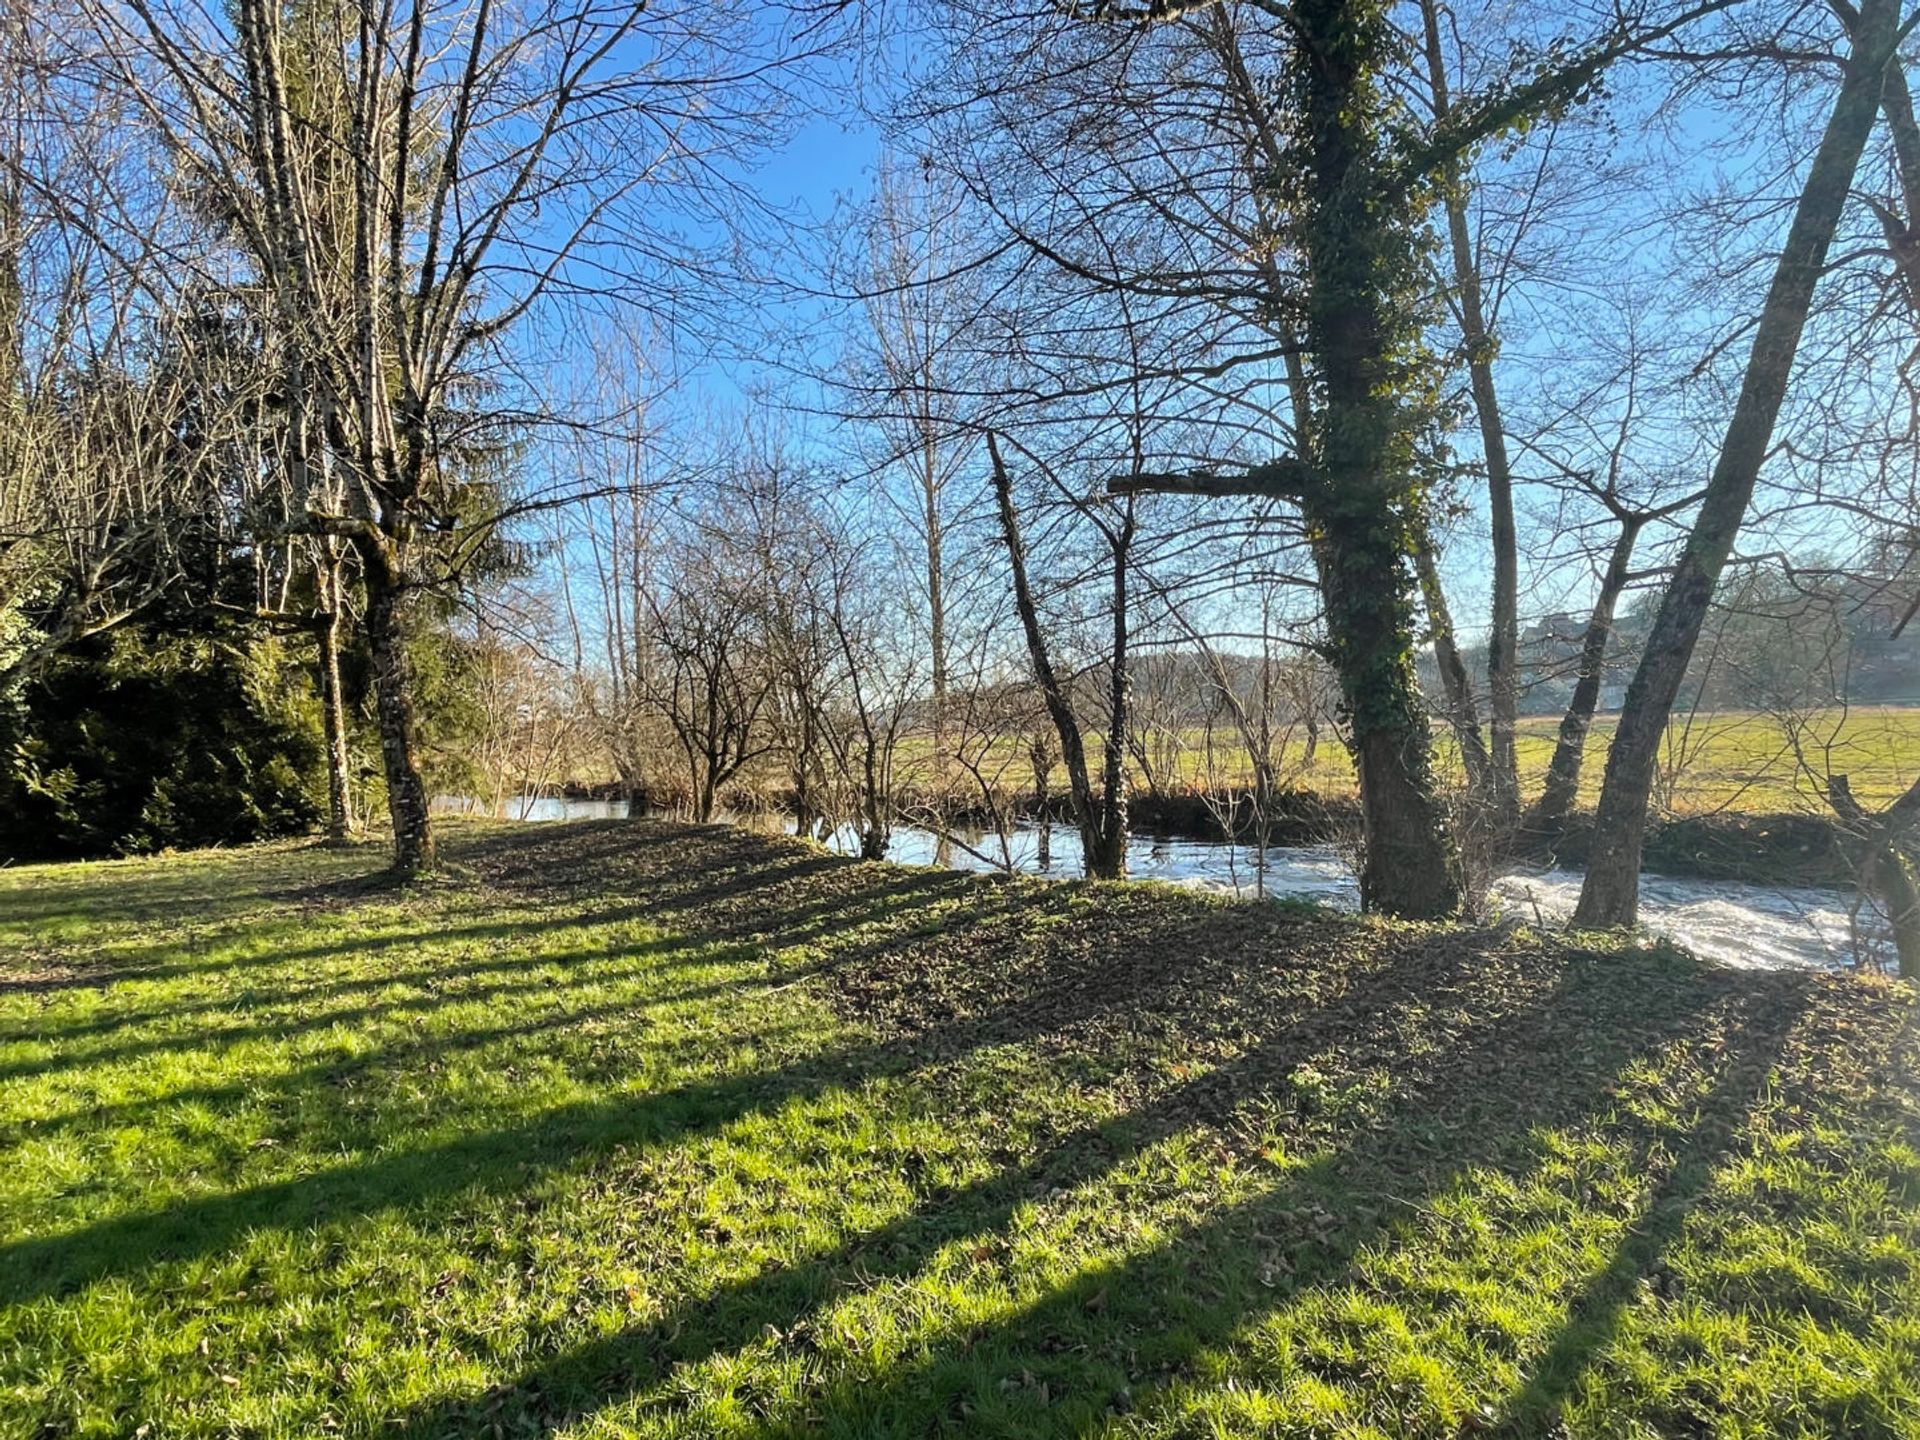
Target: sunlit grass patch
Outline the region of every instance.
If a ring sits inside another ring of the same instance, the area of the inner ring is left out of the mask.
[[[1586,954],[1535,938],[1366,922],[1143,889],[1044,887],[840,862],[788,842],[640,824],[455,833],[449,878],[407,893],[364,884],[378,856],[289,846],[0,875],[0,1435],[196,1436],[1403,1435],[1913,1435],[1920,1420],[1920,1160],[1902,1076],[1913,998],[1897,985],[1711,972],[1669,953]]]

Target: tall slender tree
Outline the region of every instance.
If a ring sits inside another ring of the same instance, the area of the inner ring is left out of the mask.
[[[1884,79],[1901,31],[1897,0],[1862,0],[1850,28],[1850,51],[1818,149],[1806,174],[1757,324],[1743,379],[1699,512],[1663,593],[1613,737],[1596,816],[1595,841],[1574,919],[1576,924],[1596,928],[1630,926],[1637,918],[1642,847],[1659,748],[1721,575],[1747,514],[1772,437],[1813,297],[1882,99]]]

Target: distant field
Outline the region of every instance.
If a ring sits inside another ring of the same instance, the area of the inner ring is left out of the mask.
[[[1717,812],[1779,813],[1822,809],[1826,774],[1848,774],[1855,794],[1869,807],[1888,803],[1920,777],[1920,708],[1880,707],[1816,716],[1806,731],[1807,760],[1814,774],[1801,765],[1779,723],[1769,716],[1733,711],[1677,717],[1669,732],[1656,799],[1663,810],[1684,815]],[[1163,743],[1153,759],[1166,788],[1232,788],[1251,783],[1245,748],[1217,740],[1210,759],[1202,733]],[[1292,787],[1332,796],[1352,793],[1356,782],[1345,752],[1332,735],[1324,732],[1310,764],[1296,768],[1287,780]],[[1559,719],[1543,717],[1522,721],[1520,763],[1527,794],[1536,794],[1554,749]],[[1589,807],[1595,802],[1617,716],[1602,716],[1589,736],[1580,802]],[[1004,786],[1025,791],[1031,784],[1026,758],[1009,743],[992,768]],[[1457,778],[1460,769],[1451,736],[1439,733],[1444,768]],[[1056,768],[1055,785],[1064,785],[1064,774]],[[1135,784],[1143,779],[1135,764]]]

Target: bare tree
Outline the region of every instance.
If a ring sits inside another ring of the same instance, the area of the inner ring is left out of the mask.
[[[652,283],[687,254],[685,221],[737,221],[740,192],[720,178],[716,157],[749,143],[779,97],[777,75],[801,45],[777,24],[760,31],[714,12],[659,11],[639,1],[609,6],[549,0],[379,5],[367,0],[288,11],[266,0],[243,0],[230,12],[186,0],[134,0],[124,9],[95,7],[102,30],[116,38],[116,74],[226,221],[272,299],[295,403],[313,414],[339,469],[341,508],[310,505],[306,526],[350,543],[360,563],[397,870],[410,873],[432,864],[432,836],[415,747],[406,613],[421,590],[449,582],[485,548],[501,518],[498,469],[477,487],[474,467],[500,455],[533,408],[514,416],[477,402],[513,377],[509,339],[542,306],[595,293],[671,311]]]
[[[1012,477],[1002,457],[999,437],[990,431],[987,436],[996,501],[1013,584],[1014,598],[1036,681],[1058,737],[1069,780],[1069,795],[1080,832],[1086,872],[1096,879],[1120,879],[1125,877],[1128,803],[1125,764],[1128,723],[1129,564],[1135,519],[1132,504],[1124,505],[1115,520],[1100,527],[1111,559],[1111,647],[1106,659],[1109,679],[1100,792],[1094,792],[1083,733],[1066,686],[1055,667],[1028,570],[1026,550],[1014,502]]]
[[[1747,512],[1786,389],[1813,295],[1880,103],[1884,77],[1898,37],[1898,5],[1892,0],[1862,0],[1852,26],[1848,59],[1820,145],[1804,181],[1755,331],[1742,387],[1686,546],[1665,589],[1613,739],[1596,816],[1596,839],[1574,920],[1586,927],[1629,926],[1637,917],[1641,854],[1656,756],[1717,584]]]
[[[761,628],[759,587],[748,579],[695,556],[688,556],[649,601],[652,612],[648,642],[658,658],[650,668],[650,704],[665,720],[683,757],[693,817],[704,824],[713,818],[722,789],[748,764],[773,750],[775,739],[765,722],[775,686],[774,668],[768,663]]]
[[[964,191],[925,168],[916,173],[891,157],[884,161],[866,227],[860,282],[867,333],[856,343],[854,369],[845,381],[853,417],[873,427],[883,441],[875,467],[882,473],[881,496],[897,511],[919,543],[929,665],[932,787],[937,796],[949,779],[950,598],[949,541],[955,479],[964,469],[975,442],[960,413],[963,385],[956,368],[964,363],[963,339],[973,301],[965,285],[968,255],[961,229],[966,217]]]

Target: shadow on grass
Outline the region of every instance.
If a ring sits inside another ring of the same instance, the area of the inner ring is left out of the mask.
[[[769,1421],[766,1434],[920,1435],[949,1423],[962,1430],[973,1407],[1027,1403],[1008,1433],[1080,1433],[1115,1403],[1138,1403],[1142,1381],[1177,1374],[1202,1348],[1225,1343],[1257,1315],[1350,1268],[1364,1247],[1389,1232],[1380,1197],[1415,1206],[1440,1194],[1475,1164],[1522,1161],[1537,1127],[1594,1120],[1626,1065],[1704,1026],[1730,1024],[1726,1083],[1763,1072],[1786,1034],[1785,1014],[1715,1016],[1726,1000],[1717,987],[1673,984],[1661,1009],[1628,1040],[1618,1025],[1592,1034],[1594,1014],[1608,1011],[1604,964],[1565,970],[1449,1026],[1436,1024],[1428,999],[1453,987],[1469,992],[1482,954],[1464,948],[1447,970],[1388,964],[1325,1005],[1291,1016],[1235,1061],[1159,1092],[1121,1119],[1059,1136],[1036,1158],[956,1191],[926,1195],[913,1212],[819,1254],[694,1298],[645,1325],[579,1346],[483,1394],[453,1397],[401,1418],[396,1432],[412,1440],[475,1433],[475,1425],[546,1434],[661,1387],[675,1369],[776,1337],[802,1353],[819,1312],[849,1294],[920,1272],[945,1245],[998,1239],[1027,1201],[1096,1183],[1132,1155],[1193,1125],[1224,1121],[1236,1108],[1276,1096],[1295,1067],[1324,1055],[1327,1036],[1344,1035],[1363,1050],[1420,1027],[1442,1051],[1432,1070],[1407,1081],[1379,1128],[1364,1128],[1290,1172],[1254,1200],[1205,1215],[1148,1250],[1092,1270],[1024,1306],[1007,1322],[946,1336],[897,1371],[847,1378],[801,1398],[806,1414]],[[1206,1262],[1238,1252],[1282,1252],[1290,1276],[1276,1291],[1232,1263],[1205,1280]],[[1110,1357],[1098,1384],[1087,1391],[1087,1355]],[[1305,1220],[1314,1210],[1335,1217],[1331,1230]],[[1723,1145],[1735,1121],[1731,1114],[1712,1134]]]
[[[0,993],[102,990],[118,984],[278,970],[352,953],[360,956],[432,945],[526,938],[539,932],[640,921],[665,926],[675,921],[696,921],[701,943],[749,939],[773,947],[805,943],[909,907],[952,902],[980,885],[980,879],[951,872],[875,866],[818,851],[797,842],[744,835],[721,827],[680,827],[613,821],[568,823],[565,836],[527,826],[484,829],[450,837],[447,850],[513,899],[563,907],[557,912],[470,924],[409,924],[395,931],[312,945],[273,946],[252,954],[197,961],[159,958],[179,954],[178,941],[116,949],[112,959],[60,964],[54,972],[12,976],[0,971]],[[271,893],[290,905],[340,911],[389,901],[397,892],[383,884],[369,888],[358,875]],[[218,891],[204,890],[164,906],[185,911],[205,907]],[[17,1030],[0,1037],[0,1042],[44,1037]],[[623,884],[646,893],[640,904],[621,892]],[[311,923],[311,916],[280,923],[297,930]],[[138,919],[139,906],[112,909]]]
[[[1540,1126],[1616,1127],[1615,1091],[1624,1067],[1674,1044],[1692,1044],[1721,1108],[1695,1132],[1658,1203],[1542,1358],[1506,1417],[1520,1434],[1542,1427],[1613,1330],[1637,1272],[1668,1245],[1798,1014],[1794,976],[1729,979],[1687,964],[1515,952],[1487,933],[1383,930],[1165,895],[1084,890],[873,867],[725,833],[611,822],[562,835],[482,834],[461,852],[492,884],[562,910],[570,927],[620,917],[696,921],[700,944],[752,937],[767,945],[822,944],[813,967],[876,1036],[780,1067],[563,1105],[494,1129],[0,1247],[0,1293],[16,1304],[227,1247],[258,1227],[293,1229],[508,1189],[622,1147],[661,1145],[880,1075],[940,1085],[931,1062],[989,1045],[1035,1043],[1043,1054],[1128,1056],[1138,1035],[1230,1042],[1223,1063],[1198,1075],[1145,1078],[1122,1119],[1044,1138],[1039,1154],[960,1189],[921,1193],[911,1213],[782,1266],[684,1301],[654,1322],[576,1345],[480,1395],[456,1395],[395,1418],[409,1437],[552,1429],[613,1405],[685,1403],[650,1393],[678,1369],[764,1341],[766,1335],[821,1376],[800,1398],[806,1415],[773,1414],[765,1433],[918,1434],[996,1408],[1016,1433],[1074,1433],[1099,1423],[1111,1403],[1174,1403],[1168,1384],[1205,1349],[1229,1343],[1257,1318],[1351,1271],[1364,1250],[1394,1233],[1391,1204],[1417,1206],[1447,1192],[1475,1165],[1524,1166]],[[956,1240],[997,1240],[1031,1199],[1091,1185],[1157,1141],[1287,1107],[1308,1155],[1251,1199],[1202,1211],[1150,1248],[1088,1270],[990,1325],[944,1335],[882,1374],[819,1369],[808,1326],[836,1301],[886,1278],[915,1276]],[[1306,1113],[1289,1080],[1308,1064],[1391,1081],[1385,1109],[1333,1125]],[[1287,1273],[1269,1289],[1253,1265],[1208,1263],[1244,1254],[1276,1254]]]
[[[461,1029],[423,1036],[352,1058],[331,1055],[294,1069],[247,1075],[225,1083],[177,1087],[140,1099],[77,1106],[73,1109],[0,1121],[0,1137],[13,1141],[78,1126],[121,1126],[145,1122],[181,1106],[220,1106],[245,1102],[296,1107],[305,1099],[457,1055],[508,1042],[518,1044],[548,1036],[559,1036],[595,1023],[637,1016],[637,1027],[646,1030],[650,1011],[728,996],[746,998],[758,991],[794,984],[793,974],[775,973],[762,976],[739,977],[565,1009],[506,1024]],[[581,1083],[612,1080],[603,1070],[632,1068],[633,1053],[620,1049],[594,1068],[568,1055],[570,1075]],[[688,1038],[681,1047],[644,1046],[649,1057],[694,1056],[713,1041],[703,1034]],[[548,1052],[515,1050],[514,1059],[524,1061]],[[760,1028],[753,1037],[764,1042],[775,1034]]]
[[[1590,1366],[1611,1344],[1642,1280],[1652,1275],[1681,1234],[1690,1213],[1708,1192],[1715,1171],[1733,1146],[1740,1126],[1763,1096],[1770,1076],[1766,1060],[1780,1048],[1784,1035],[1737,1034],[1737,1052],[1727,1060],[1640,1212],[1604,1267],[1590,1279],[1570,1305],[1566,1321],[1528,1372],[1492,1428],[1499,1435],[1515,1437],[1548,1433]]]
[[[59,1017],[37,1016],[31,1024],[0,1031],[0,1043],[61,1044],[157,1022],[174,1023],[188,1016],[226,1014],[255,1005],[278,1010],[316,998],[384,990],[397,985],[438,985],[462,978],[608,960],[617,955],[653,956],[650,969],[665,969],[674,952],[703,951],[680,962],[694,966],[725,963],[724,945],[752,939],[769,948],[796,945],[884,921],[889,931],[912,927],[917,912],[963,894],[963,876],[862,867],[859,887],[841,890],[832,900],[781,905],[766,899],[754,905],[754,928],[673,936],[609,951],[593,949],[401,967],[379,975],[277,989],[262,988],[63,1024]],[[23,1078],[183,1049],[272,1038],[432,1009],[437,1003],[505,998],[547,987],[538,981],[456,989],[444,995],[415,997],[254,1023],[180,1032],[102,1046],[76,1046],[44,1058],[0,1063],[0,1080]],[[401,948],[476,943],[488,939],[532,941],[543,935],[637,920],[674,919],[655,904],[576,915],[438,928],[423,926],[388,935],[276,950],[269,954],[197,966],[139,967],[97,977],[99,985],[123,979],[300,965]],[[691,913],[697,913],[705,896],[739,899],[818,873],[844,870],[849,862],[825,856],[830,863],[774,867],[757,885],[746,880],[692,888]]]
[[[620,1094],[552,1109],[501,1129],[349,1163],[314,1174],[97,1222],[63,1233],[0,1244],[0,1293],[17,1300],[64,1292],[107,1276],[132,1274],[155,1262],[213,1252],[255,1227],[294,1227],[425,1202],[450,1194],[526,1183],[529,1174],[561,1167],[612,1148],[691,1135],[835,1086],[912,1069],[985,1043],[1017,1042],[1061,1025],[1063,1010],[1082,1020],[1117,1010],[1156,1009],[1154,983],[1168,990],[1188,976],[1163,964],[1165,951],[1146,943],[1139,953],[1156,957],[1134,987],[1075,988],[1090,972],[1111,974],[1098,955],[1078,955],[1073,967],[1041,967],[1033,984],[996,997],[972,1015],[951,1017],[937,1029],[896,1027],[888,1036],[817,1055],[784,1070],[725,1077],[646,1095]],[[859,865],[830,858],[829,872],[858,882],[840,890],[839,905],[866,898],[881,906],[894,933],[913,928],[919,907],[945,902],[953,876]],[[1073,899],[1066,886],[987,887],[999,906],[974,907],[942,924],[928,942],[984,955],[968,928],[1002,919],[1027,923],[1066,911]],[[751,896],[761,933],[788,934],[795,910],[770,904],[750,884],[692,881],[681,893]],[[310,1018],[285,1027],[251,1026],[219,1038],[247,1038],[410,1012],[399,1002]],[[888,973],[915,964],[912,946],[882,952],[868,935],[848,948]],[[74,1065],[124,1057],[144,1045],[73,1058]],[[850,963],[850,956],[828,952],[812,968],[829,969]],[[810,928],[823,904],[808,900],[799,921]],[[172,1041],[184,1047],[206,1037],[180,1036]],[[1002,945],[1019,939],[1010,923]]]
[[[257,1227],[293,1228],[431,1201],[452,1194],[523,1184],[532,1175],[625,1145],[646,1145],[719,1128],[730,1121],[844,1084],[913,1067],[928,1058],[923,1036],[864,1043],[817,1055],[797,1066],[694,1083],[653,1094],[621,1094],[546,1110],[514,1125],[415,1149],[376,1156],[291,1180],[251,1187],[86,1225],[70,1232],[0,1244],[0,1292],[14,1303],[68,1291],[108,1276],[132,1274],[152,1264],[215,1251]],[[409,1011],[416,1007],[400,1002],[308,1018],[289,1026],[251,1026],[216,1037],[224,1040],[276,1035]],[[993,1038],[1008,1039],[1029,1031],[1040,1019],[1010,1013],[991,1017]],[[93,1063],[155,1048],[140,1044],[73,1058],[72,1064]],[[864,867],[875,891],[889,892],[885,869]],[[207,1037],[180,1036],[169,1041],[184,1047]],[[934,895],[940,891],[908,883],[904,891]],[[623,1010],[644,1009],[647,997],[637,996]],[[778,912],[762,912],[768,923],[782,919]],[[782,972],[780,982],[791,982],[796,972]],[[1036,908],[1050,898],[1035,891]]]
[[[890,1058],[875,1046],[819,1056],[809,1065],[696,1082],[651,1094],[616,1094],[549,1108],[508,1126],[358,1160],[296,1178],[235,1190],[85,1225],[73,1231],[0,1244],[0,1294],[13,1304],[68,1292],[106,1277],[133,1275],[155,1264],[213,1253],[258,1228],[296,1229],[425,1205],[447,1197],[527,1184],[530,1178],[624,1146],[646,1146],[717,1129],[745,1115],[872,1074]]]

